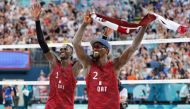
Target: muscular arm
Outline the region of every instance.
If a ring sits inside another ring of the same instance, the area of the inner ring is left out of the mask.
[[[120,72],[117,72],[121,67],[127,63],[133,54],[139,47],[144,35],[145,31],[147,27],[145,26],[144,28],[143,26],[133,41],[132,45],[131,45],[126,49],[125,50],[121,55],[121,56],[113,61],[116,72],[118,73]]]
[[[54,62],[55,64],[56,62],[56,58],[50,51],[47,44],[44,39],[43,33],[41,27],[40,21],[38,19],[36,22],[36,28],[37,38],[40,46],[43,51],[43,52],[45,55],[45,56],[47,59],[51,64],[52,66]]]
[[[78,61],[77,61],[73,63],[72,71],[73,71],[75,77],[77,77],[80,72],[80,71],[82,68],[82,64]]]
[[[84,68],[87,68],[90,63],[90,59],[85,52],[81,44],[82,37],[85,29],[87,25],[88,24],[83,23],[79,29],[78,30],[74,37],[73,44],[73,46],[75,50],[76,54],[78,58],[82,64]]]

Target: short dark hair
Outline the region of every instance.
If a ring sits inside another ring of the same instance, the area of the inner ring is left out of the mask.
[[[60,50],[64,47],[65,49],[65,47],[68,48],[68,47],[72,50],[72,54],[74,50],[72,46],[68,44],[65,45],[63,45],[63,46]]]

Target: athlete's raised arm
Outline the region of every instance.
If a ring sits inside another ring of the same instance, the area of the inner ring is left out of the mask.
[[[77,32],[74,37],[73,44],[73,46],[75,50],[76,54],[78,58],[82,64],[84,68],[87,68],[91,61],[90,62],[90,57],[86,54],[81,44],[83,34],[85,30],[87,25],[92,22],[92,18],[90,16],[90,12],[86,12],[84,17],[83,22]]]
[[[131,45],[127,48],[126,48],[122,54],[120,55],[122,56],[120,56],[113,61],[116,72],[117,71],[124,65],[127,63],[133,54],[139,47],[142,40],[147,27],[148,26],[145,26],[141,28],[141,29],[135,38],[132,43],[132,45]]]
[[[51,53],[49,48],[48,47],[47,43],[45,42],[43,33],[41,27],[40,19],[38,18],[40,18],[41,10],[41,6],[38,4],[34,4],[32,7],[32,16],[33,16],[35,20],[36,26],[37,39],[41,48],[43,51],[43,52],[48,60],[53,66],[56,61],[57,61],[55,56]]]

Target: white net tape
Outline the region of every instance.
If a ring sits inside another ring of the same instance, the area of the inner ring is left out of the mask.
[[[170,80],[121,80],[121,83],[124,84],[161,84],[176,83],[190,83],[190,80],[188,79],[180,79],[182,80],[177,79],[174,79]],[[8,80],[10,81],[0,81],[0,85],[49,85],[49,81],[12,81]],[[84,85],[86,84],[85,81],[79,81],[78,80],[77,85]]]
[[[177,38],[173,39],[160,39],[148,40],[144,40],[143,39],[142,44],[154,44],[159,43],[157,44],[162,43],[173,43],[186,42],[190,42],[190,38]],[[0,45],[0,49],[6,49],[4,48],[8,49],[21,48],[21,49],[24,48],[38,48],[40,47],[39,44],[25,44],[21,45]],[[128,45],[132,43],[132,41],[110,41],[109,43],[112,45]],[[48,44],[49,47],[60,47],[64,44],[62,43],[51,43],[53,44]],[[88,46],[91,44],[88,42],[83,42],[82,45],[84,46]]]

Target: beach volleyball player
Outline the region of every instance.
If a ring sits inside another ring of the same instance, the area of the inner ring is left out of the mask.
[[[60,50],[57,56],[49,49],[47,44],[44,39],[43,33],[41,29],[40,20],[41,6],[38,4],[34,4],[32,8],[32,15],[35,19],[37,36],[38,41],[41,48],[42,49],[45,56],[50,63],[51,65],[50,84],[50,92],[46,105],[45,109],[74,109],[74,91],[76,86],[76,82],[75,78],[78,74],[80,68],[82,67],[79,62],[77,62],[74,64],[71,59],[73,53],[73,49],[71,45],[64,45]]]
[[[88,109],[120,109],[119,93],[118,86],[118,76],[120,68],[128,62],[130,58],[133,54],[139,47],[146,29],[146,26],[142,27],[139,32],[137,36],[134,39],[131,45],[127,48],[125,50],[119,57],[112,60],[108,60],[108,55],[110,51],[110,44],[106,40],[101,38],[97,38],[91,41],[92,50],[93,54],[93,59],[86,54],[82,46],[81,47],[81,42],[83,34],[88,24],[92,23],[92,19],[90,15],[90,12],[86,12],[82,24],[75,35],[73,43],[74,48],[78,58],[82,64],[86,73],[87,94],[88,96]]]

